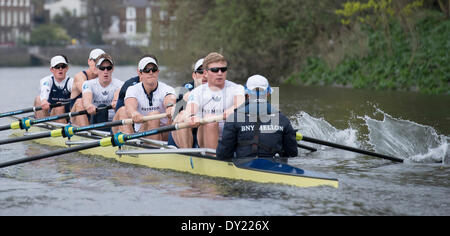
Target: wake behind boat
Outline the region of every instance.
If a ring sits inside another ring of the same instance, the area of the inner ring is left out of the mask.
[[[143,166],[158,169],[165,169],[189,173],[199,175],[265,183],[272,183],[290,185],[300,187],[305,187],[328,186],[338,188],[339,184],[338,180],[320,173],[304,170],[287,164],[281,163],[274,159],[250,159],[237,161],[227,160],[218,160],[214,155],[216,150],[206,149],[177,149],[166,144],[168,143],[141,138],[140,139],[129,141],[120,149],[111,146],[107,147],[100,147],[92,148],[80,151],[82,154],[100,156],[106,158],[113,159],[119,162]],[[100,131],[84,131],[73,136],[70,141],[66,141],[63,137],[40,139],[33,140],[34,142],[45,145],[57,147],[68,147],[68,145],[81,145],[96,142],[105,137],[109,136],[109,133]],[[28,135],[45,132],[51,130],[60,129],[65,126],[58,123],[48,122],[31,127],[28,132],[17,132],[13,134],[17,136]]]

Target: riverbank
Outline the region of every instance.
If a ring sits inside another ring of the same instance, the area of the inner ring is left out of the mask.
[[[95,48],[101,48],[110,54],[111,54],[117,65],[133,65],[137,64],[139,57],[145,53],[142,49],[134,47],[103,45],[105,46],[97,46],[85,47],[77,46],[55,47],[29,47],[25,46],[17,47],[0,47],[0,67],[20,67],[33,66],[46,65],[50,59],[52,57],[57,54],[63,54],[67,56],[71,65],[86,65],[90,51]]]
[[[314,57],[309,57],[301,71],[292,74],[285,82],[288,83],[309,85],[313,84],[343,86],[348,87],[381,90],[416,91],[428,94],[450,94],[450,42],[450,21],[445,19],[441,13],[426,11],[419,13],[415,24],[414,31],[415,39],[406,34],[399,22],[390,22],[390,42],[385,38],[383,32],[367,28],[359,29],[354,29],[335,41],[339,42],[329,51],[322,50],[322,54]],[[337,63],[335,58],[339,52],[344,55]]]

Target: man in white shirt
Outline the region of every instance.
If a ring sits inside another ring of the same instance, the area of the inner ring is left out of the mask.
[[[87,81],[83,83],[83,93],[82,100],[84,108],[92,118],[90,122],[86,119],[81,121],[84,123],[75,124],[79,126],[84,126],[89,125],[89,123],[98,123],[110,121],[113,119],[115,113],[113,109],[110,109],[106,117],[100,120],[95,120],[98,116],[93,115],[100,115],[95,113],[98,107],[111,105],[113,108],[115,107],[120,89],[123,84],[123,82],[119,80],[112,77],[112,75],[114,68],[114,62],[110,55],[106,54],[103,54],[97,58],[96,63],[98,78],[96,79]]]
[[[68,60],[64,55],[57,55],[51,59],[50,64],[50,71],[54,74],[43,78],[40,82],[40,95],[35,98],[34,106],[42,106],[42,110],[36,112],[35,116],[37,119],[46,117],[50,115],[54,116],[68,112],[69,105],[50,109],[50,105],[63,102],[69,102],[72,90],[73,83],[73,79],[66,75],[69,69]],[[62,123],[66,123],[66,120],[59,120],[58,122]]]
[[[228,63],[224,57],[217,53],[210,53],[204,60],[203,67],[208,83],[195,88],[190,94],[186,108],[187,117],[185,122],[194,122],[197,126],[199,119],[211,116],[223,115],[224,119],[233,114],[235,109],[245,102],[245,90],[243,86],[234,83],[230,81],[226,80],[228,67]],[[217,148],[219,138],[221,138],[224,122],[217,122],[199,126],[197,136],[200,147],[215,149]],[[185,132],[185,135],[192,135],[192,132]],[[185,137],[185,139],[191,139],[191,137]]]
[[[144,57],[139,63],[138,67],[140,80],[141,82],[128,88],[125,97],[125,106],[127,114],[135,123],[134,130],[127,130],[128,134],[133,131],[141,132],[169,125],[171,124],[171,118],[176,100],[175,92],[174,88],[158,80],[160,70],[155,59],[151,57]],[[143,122],[143,117],[144,117],[163,113],[167,113],[169,117],[158,120]],[[151,136],[149,138],[157,140],[167,140],[168,136],[168,133],[164,133]]]
[[[78,73],[74,76],[73,89],[71,95],[71,101],[70,108],[72,112],[76,112],[84,110],[82,102],[82,86],[84,82],[94,79],[98,77],[96,66],[96,59],[101,55],[106,53],[101,49],[96,48],[92,50],[89,55],[88,64],[89,68]],[[77,116],[71,118],[73,124],[77,124],[79,118],[86,120],[85,116],[81,117]]]

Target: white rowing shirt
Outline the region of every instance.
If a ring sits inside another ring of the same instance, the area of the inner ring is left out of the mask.
[[[227,80],[226,79],[224,89],[215,91],[211,90],[208,84],[204,84],[192,90],[188,100],[188,104],[193,103],[198,105],[199,107],[198,111],[196,115],[200,117],[207,115],[221,115],[224,111],[228,109],[234,105],[234,100],[235,96],[245,96],[245,90],[243,86]]]
[[[110,84],[106,87],[102,87],[100,83],[98,77],[97,79],[89,80],[84,82],[83,85],[82,90],[83,88],[83,94],[86,93],[92,93],[93,96],[92,103],[94,105],[97,107],[102,104],[106,105],[110,105],[112,102],[116,91],[121,88],[124,83],[124,82],[117,79],[113,78]],[[109,120],[112,120],[115,114],[114,110],[110,108],[109,113]]]
[[[49,101],[49,97],[53,84],[53,78],[52,80],[53,75],[49,75],[40,80],[40,97],[41,101],[45,99],[45,100]],[[66,82],[68,81],[67,85],[67,89],[70,93],[72,91],[73,83],[74,82],[73,78],[71,78],[67,76],[62,82],[59,82],[55,80],[55,85],[60,89],[64,89]]]
[[[158,85],[156,89],[152,94],[152,103],[150,107],[150,102],[148,97],[145,91],[142,82],[128,88],[126,93],[125,100],[131,98],[135,98],[138,102],[138,106],[137,111],[144,116],[148,115],[151,112],[157,111],[161,114],[165,113],[166,109],[164,106],[164,100],[166,96],[171,94],[175,95],[175,89],[172,87],[162,82],[158,81]],[[167,124],[169,119],[164,118],[160,120],[161,124]],[[135,125],[136,130],[140,130],[140,123]]]
[[[211,90],[208,84],[204,84],[192,90],[188,100],[188,104],[193,103],[198,105],[198,110],[196,116],[201,118],[207,115],[219,115],[223,114],[225,110],[229,109],[230,107],[234,105],[234,101],[235,96],[245,96],[245,90],[243,86],[227,80],[226,79],[224,88],[220,90],[215,91]],[[224,125],[224,120],[219,123],[219,139],[221,139]]]

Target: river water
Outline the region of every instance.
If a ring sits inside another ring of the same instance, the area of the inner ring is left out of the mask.
[[[306,136],[370,150],[406,159],[402,165],[390,161],[308,143],[303,144],[319,148],[319,152],[311,153],[301,149],[299,156],[289,160],[290,164],[306,169],[321,172],[339,179],[340,185],[338,189],[327,187],[303,188],[273,184],[263,184],[199,176],[171,171],[157,170],[118,163],[98,157],[89,157],[76,153],[11,167],[0,170],[0,215],[220,215],[382,215],[450,215],[450,156],[449,152],[450,120],[450,95],[435,96],[406,92],[380,92],[342,88],[289,86],[280,86],[280,108],[291,120],[294,126]],[[24,68],[0,68],[0,113],[32,106],[33,99],[38,93],[39,80],[50,73],[45,66]],[[27,142],[0,146],[0,162],[46,152],[55,149]],[[135,76],[136,67],[124,66],[115,68],[114,76],[122,80]],[[175,87],[182,83],[182,79],[164,69],[161,73],[161,80]],[[72,67],[69,71],[70,76],[83,69],[82,67]],[[8,124],[10,119],[1,119],[0,124]],[[4,139],[13,132],[4,130]]]

